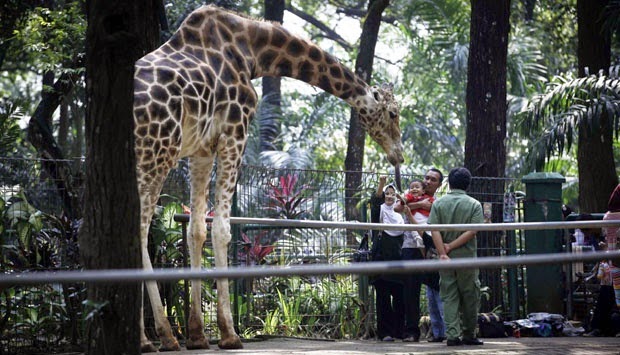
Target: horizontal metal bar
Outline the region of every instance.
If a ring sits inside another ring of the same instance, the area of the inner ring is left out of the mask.
[[[236,217],[230,217],[231,224],[259,224],[271,226],[283,226],[291,228],[340,228],[362,230],[405,230],[428,231],[436,230],[443,231],[454,231],[471,230],[482,231],[505,230],[539,230],[562,229],[587,228],[596,228],[620,226],[620,220],[596,221],[574,221],[570,222],[562,221],[507,223],[460,224],[447,224],[425,225],[405,224],[399,225],[375,223],[345,222],[340,222],[305,220],[277,219],[265,218]],[[190,215],[186,214],[174,214],[174,220],[178,222],[189,222]],[[213,222],[213,217],[206,217],[206,222]]]
[[[137,269],[97,270],[73,271],[8,273],[0,275],[0,285],[26,285],[71,282],[115,283],[125,283],[156,280],[161,281],[174,281],[183,279],[254,278],[273,276],[343,274],[375,274],[388,273],[393,274],[460,269],[514,267],[521,265],[541,265],[571,263],[577,261],[596,261],[604,259],[620,258],[620,250],[599,252],[538,254],[520,256],[500,257],[458,258],[447,261],[429,260],[418,260],[356,263],[339,265],[329,264],[323,264],[292,266],[262,266],[203,269],[197,270],[185,269],[161,269],[150,271]]]

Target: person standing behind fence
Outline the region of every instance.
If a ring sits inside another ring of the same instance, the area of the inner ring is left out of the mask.
[[[600,287],[599,292],[591,322],[591,331],[583,335],[585,336],[613,336],[620,333],[620,311],[616,304],[612,283],[611,264],[611,260],[601,260],[596,267],[596,276],[600,281]]]
[[[613,191],[609,198],[608,205],[608,211],[604,214],[603,220],[620,220],[620,183]],[[605,239],[607,250],[612,251],[618,249],[618,232],[620,229],[617,225],[612,227],[607,227],[603,228],[603,234],[605,235]]]
[[[382,274],[374,277],[372,281],[376,291],[377,332],[378,338],[383,341],[393,341],[397,338],[402,338],[403,334],[404,316],[403,285],[402,276],[391,274]],[[401,260],[401,248],[403,241],[403,231],[385,229],[373,240],[373,260],[382,261]],[[383,194],[385,201],[381,206],[379,219],[379,223],[394,224],[403,224],[404,220],[401,214],[394,211],[394,206],[398,204],[395,188],[391,185],[384,188]],[[383,185],[382,181],[385,178],[381,176],[379,186]]]
[[[443,302],[448,346],[469,345],[484,345],[476,336],[477,319],[480,301],[479,269],[440,270],[440,294]],[[467,195],[465,191],[469,186],[471,181],[471,173],[464,167],[451,169],[448,178],[450,192],[433,203],[427,224],[475,224],[484,222],[482,205],[478,201]],[[450,231],[446,232],[432,231],[432,237],[441,261],[448,261],[452,258],[476,258],[477,252],[476,230],[463,231]]]
[[[611,194],[608,203],[608,210],[604,215],[603,220],[620,220],[620,184],[618,184]],[[610,272],[612,280],[612,286],[614,290],[616,306],[617,306],[617,310],[620,310],[620,262],[617,258],[609,261]],[[616,226],[608,227],[603,228],[607,250],[612,251],[618,250],[618,244],[620,241],[620,227]],[[615,335],[620,337],[620,331]]]
[[[439,290],[439,275],[437,271],[432,271],[423,274],[423,282],[426,286],[426,291],[428,311],[431,324],[432,338],[428,339],[429,342],[443,342],[446,338],[445,329],[443,304],[440,297]],[[431,168],[425,174],[423,183],[425,193],[422,198],[409,200],[407,201],[407,205],[412,211],[419,211],[424,215],[424,223],[426,223],[427,217],[434,201],[436,193],[443,182],[443,174],[439,169]],[[431,236],[429,232],[424,232],[422,236],[426,250],[425,257],[430,258],[437,254]],[[427,214],[421,211],[429,211]]]

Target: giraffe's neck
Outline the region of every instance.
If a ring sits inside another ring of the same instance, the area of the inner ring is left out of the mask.
[[[359,98],[369,95],[368,85],[349,69],[341,64],[336,58],[309,41],[294,35],[278,24],[248,19],[210,6],[205,6],[191,14],[171,40],[172,46],[176,49],[188,51],[208,63],[222,76],[248,76],[242,79],[252,79],[267,76],[289,77],[306,82],[342,99],[357,109],[367,101]]]
[[[353,105],[356,97],[365,96],[368,92],[368,85],[348,68],[341,64],[338,59],[323,50],[316,45],[302,38],[295,36],[279,25],[268,23],[256,23],[256,36],[250,40],[256,44],[254,49],[255,67],[254,77],[272,76],[288,77],[306,82],[342,99]],[[260,43],[273,43],[269,46],[265,46]],[[275,44],[284,43],[281,47]]]

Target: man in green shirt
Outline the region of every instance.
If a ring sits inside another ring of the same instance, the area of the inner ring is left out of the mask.
[[[440,293],[444,306],[444,319],[446,324],[447,346],[467,345],[483,345],[483,342],[476,338],[475,330],[476,330],[480,299],[479,269],[440,270]],[[450,192],[433,203],[427,224],[461,224],[484,223],[483,210],[480,203],[465,192],[471,181],[471,174],[468,169],[462,167],[451,170],[448,176]],[[450,231],[446,232],[432,231],[433,241],[438,252],[440,260],[448,261],[452,258],[476,258],[477,252],[476,231]]]

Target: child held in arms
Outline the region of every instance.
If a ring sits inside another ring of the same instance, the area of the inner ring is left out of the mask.
[[[427,199],[432,203],[436,199],[432,196],[426,192],[426,184],[422,180],[416,179],[411,181],[409,191],[405,195],[406,203],[414,202],[418,202]],[[418,224],[425,224],[431,211],[424,209],[420,208],[418,209],[410,210],[415,219]]]

